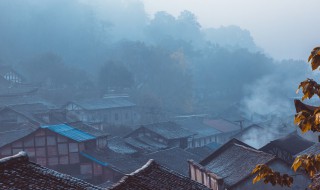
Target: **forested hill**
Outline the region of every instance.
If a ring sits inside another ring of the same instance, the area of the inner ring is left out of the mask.
[[[102,95],[111,91],[128,93],[141,104],[150,107],[162,108],[169,113],[214,113],[228,106],[238,102],[243,103],[245,109],[249,109],[258,112],[271,112],[276,109],[287,109],[287,99],[295,92],[295,87],[305,76],[304,72],[306,65],[301,61],[275,61],[270,57],[264,54],[262,48],[255,44],[250,32],[237,26],[228,26],[216,28],[205,28],[201,26],[194,14],[188,11],[183,11],[176,17],[164,12],[159,12],[152,16],[145,12],[143,5],[140,1],[129,1],[125,3],[118,1],[106,0],[102,6],[101,1],[71,1],[59,0],[55,1],[45,0],[47,2],[27,0],[23,2],[6,0],[0,2],[0,63],[13,66],[26,76],[29,82],[43,86],[48,85],[52,88],[59,90],[61,101],[71,97],[84,96],[84,92],[96,92]],[[287,76],[285,81],[280,79],[283,74]],[[272,102],[278,102],[277,107],[273,107]],[[287,73],[285,68],[289,68],[293,72]]]

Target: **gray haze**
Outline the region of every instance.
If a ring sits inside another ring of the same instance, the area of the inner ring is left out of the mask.
[[[318,16],[318,7],[319,1],[315,0],[310,0],[306,1],[300,0],[283,0],[279,1],[275,0],[213,0],[202,0],[201,2],[193,0],[144,0],[146,10],[151,16],[156,12],[160,10],[164,10],[176,16],[183,10],[187,9],[196,14],[201,24],[205,27],[213,27],[217,28],[221,26],[236,25],[241,27],[250,31],[257,45],[263,48],[270,55],[277,59],[287,59],[291,58],[304,60],[313,46],[319,45],[320,41],[318,36],[320,32],[320,26],[315,24]]]
[[[235,103],[241,103],[248,114],[267,114],[275,112],[292,114],[292,98],[300,81],[306,78],[309,71],[306,62],[289,59],[275,62],[274,58],[306,58],[308,52],[316,42],[316,34],[317,28],[313,29],[298,25],[293,28],[288,24],[279,10],[284,6],[283,2],[270,2],[262,1],[262,5],[273,5],[277,11],[251,11],[261,5],[251,1],[245,1],[240,6],[238,2],[232,1],[233,7],[242,7],[231,15],[232,9],[226,9],[227,3],[183,1],[183,6],[178,9],[174,8],[174,4],[182,1],[163,1],[159,4],[154,1],[146,1],[130,0],[126,1],[110,0],[54,0],[1,0],[0,5],[0,59],[2,64],[13,65],[26,76],[30,82],[62,89],[59,101],[64,101],[71,96],[80,97],[96,92],[100,95],[111,92],[125,92],[145,106],[160,108],[169,114],[202,113],[216,114],[223,109]],[[244,7],[250,7],[251,12],[247,12],[237,19]],[[277,16],[281,18],[278,23],[273,23]],[[300,17],[299,23],[310,17]],[[302,3],[290,2],[296,7]],[[307,7],[302,7],[304,12]]]

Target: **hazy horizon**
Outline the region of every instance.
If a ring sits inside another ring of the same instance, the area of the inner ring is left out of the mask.
[[[249,30],[256,44],[266,51],[264,52],[276,59],[291,59],[306,60],[312,48],[320,44],[318,36],[320,32],[320,26],[316,25],[311,25],[313,19],[316,21],[318,9],[317,3],[320,3],[315,0],[306,1],[298,0],[294,1],[284,0],[280,1],[272,0],[241,0],[243,1],[229,0],[225,1],[219,0],[204,0],[200,1],[188,0],[163,0],[159,1],[153,0],[143,0],[146,12],[151,16],[158,11],[165,11],[175,16],[179,15],[182,10],[188,10],[194,13],[197,17],[200,24],[205,28],[212,27],[216,28],[222,26],[236,25],[244,29]]]

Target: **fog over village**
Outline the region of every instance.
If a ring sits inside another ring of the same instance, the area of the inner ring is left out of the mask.
[[[319,77],[318,73],[312,71],[307,61],[310,52],[318,43],[314,32],[319,33],[320,28],[310,26],[308,35],[300,24],[310,17],[302,16],[297,22],[297,31],[287,32],[290,23],[285,22],[295,10],[300,14],[314,14],[297,1],[280,16],[276,10],[268,15],[250,15],[253,9],[266,10],[276,7],[280,10],[283,4],[272,0],[267,6],[265,0],[260,5],[249,0],[228,3],[248,13],[241,16],[241,11],[234,9],[234,20],[229,21],[234,8],[225,9],[228,5],[217,0],[196,2],[189,0],[184,1],[98,0],[0,0],[0,189],[104,189],[113,190],[130,189],[156,190],[160,189],[187,190],[213,189],[218,190],[254,190],[306,189],[312,181],[302,170],[292,171],[290,167],[298,155],[320,153],[318,134],[310,132],[304,133],[294,124],[295,114],[302,109],[310,108],[303,103],[319,106],[317,98],[300,102],[303,92],[295,93],[301,81]],[[281,173],[292,175],[294,180],[291,187],[251,182],[255,176],[250,172],[259,164],[264,164]],[[253,24],[268,17],[272,18],[270,23]],[[262,32],[271,23],[278,27]],[[252,8],[243,8],[252,2]],[[211,13],[209,7],[215,3]],[[288,38],[281,36],[288,32]]]

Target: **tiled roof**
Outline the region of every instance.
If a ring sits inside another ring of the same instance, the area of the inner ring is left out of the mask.
[[[164,122],[160,123],[156,123],[142,126],[149,130],[160,135],[161,136],[167,139],[176,139],[189,137],[193,135],[195,135],[195,133],[185,129],[181,127],[177,124],[173,122]]]
[[[214,128],[219,131],[224,132],[231,132],[240,130],[240,126],[226,120],[222,119],[205,119],[204,122],[205,124]]]
[[[125,142],[129,145],[140,151],[145,152],[152,152],[157,151],[161,149],[166,148],[167,146],[159,144],[155,142],[151,143],[150,144],[146,142],[145,138],[147,138],[148,137],[142,138],[144,137],[127,137],[129,138],[125,138]],[[154,140],[150,139],[148,140],[152,141]],[[140,139],[144,139],[144,141],[142,140]]]
[[[126,155],[113,152],[109,150],[110,151],[104,150],[86,150],[82,152],[81,151],[81,155],[95,162],[100,165],[109,167],[116,171],[121,172],[119,173],[125,174],[130,173],[141,167],[144,163],[141,160],[130,157]]]
[[[266,152],[269,150],[271,150],[276,147],[278,148],[286,151],[292,155],[294,155],[312,146],[314,143],[303,138],[294,132],[282,138],[272,141],[260,149],[261,150]]]
[[[108,109],[113,108],[130,107],[135,106],[135,104],[131,102],[126,98],[119,98],[117,97],[115,98],[111,97],[113,98],[108,98],[89,100],[84,100],[71,102],[73,103],[83,108],[83,109],[90,110]]]
[[[193,132],[197,135],[194,136],[194,138],[198,138],[210,136],[215,135],[220,133],[222,132],[218,130],[205,124],[204,125],[203,118],[197,118],[191,117],[189,118],[176,120],[175,122],[180,125],[180,127]]]
[[[96,137],[90,134],[80,130],[74,128],[65,124],[61,124],[59,125],[53,125],[45,126],[41,126],[41,128],[43,128],[47,129],[64,136],[68,138],[72,139],[78,142],[81,142],[89,140],[96,139]]]
[[[227,187],[230,187],[238,183],[246,178],[251,175],[251,171],[254,169],[257,164],[266,164],[275,158],[273,155],[257,150],[248,146],[241,145],[236,143],[236,141],[232,140],[218,149],[218,150],[201,162],[199,163],[214,174],[223,179]]]
[[[21,104],[30,104],[41,103],[47,105],[51,105],[47,101],[37,96],[21,96],[17,97],[1,97],[0,102],[0,106],[9,106]]]
[[[153,160],[149,160],[143,167],[132,173],[124,177],[116,184],[108,189],[111,190],[152,190],[210,190],[206,186],[194,181],[189,178],[175,172],[157,163]]]
[[[309,154],[313,154],[315,155],[320,154],[320,143],[315,143],[315,144],[304,150],[296,154],[295,156],[307,154],[307,155]]]
[[[188,163],[187,161],[191,159],[196,161],[200,161],[201,157],[190,152],[189,152],[177,147],[173,148],[167,149],[166,150],[162,150],[152,153],[144,155],[141,157],[143,161],[147,162],[150,158],[154,160],[158,163],[170,169],[183,175],[188,176]]]
[[[17,190],[32,189],[60,190],[95,190],[102,189],[86,182],[68,175],[62,174],[50,169],[46,168],[34,163],[30,162],[25,152],[21,152],[16,155],[0,159],[0,189],[13,189]]]
[[[212,148],[209,146],[202,146],[204,147],[189,148],[185,150],[193,154],[197,155],[203,159],[210,155],[211,153],[217,149],[218,149],[219,146],[215,147],[217,148]]]
[[[133,154],[138,152],[137,150],[128,145],[122,137],[114,137],[110,139],[108,139],[108,148],[117,153],[124,154]]]
[[[3,124],[1,125],[0,126],[0,147],[11,143],[34,132],[38,128],[30,124]]]

